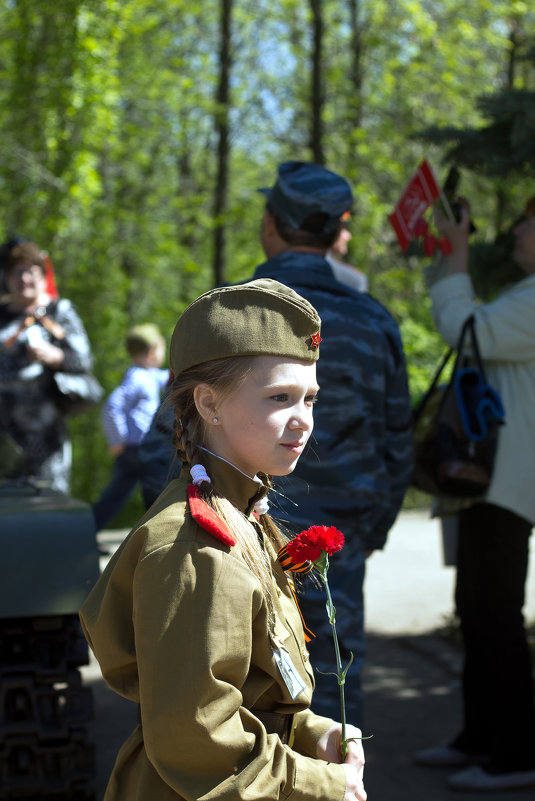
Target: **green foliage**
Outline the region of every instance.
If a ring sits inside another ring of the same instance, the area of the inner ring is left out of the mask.
[[[535,52],[532,34],[527,26],[533,23],[534,15],[518,3],[507,20],[509,31],[508,68],[502,88],[490,94],[483,94],[477,98],[476,105],[482,117],[479,125],[433,125],[417,134],[421,139],[443,147],[445,161],[477,176],[482,188],[495,203],[493,213],[477,222],[478,232],[471,247],[470,270],[477,294],[484,299],[492,299],[506,284],[519,280],[523,274],[512,258],[515,223],[522,215],[527,199],[533,194],[532,179],[535,168],[535,90]],[[488,205],[488,201],[482,209],[472,203],[472,214],[476,219]],[[493,225],[488,224],[492,214]],[[481,195],[477,192],[476,197],[481,201]]]
[[[0,149],[1,235],[28,235],[50,251],[57,272],[60,293],[76,302],[93,344],[96,373],[109,393],[127,366],[123,335],[131,323],[154,320],[168,338],[184,305],[212,285],[213,241],[213,197],[217,171],[215,127],[220,3],[212,0],[196,5],[186,0],[5,0],[0,3],[0,122],[3,134]],[[423,390],[444,347],[432,325],[419,255],[402,256],[386,219],[418,162],[427,154],[441,177],[450,144],[441,136],[430,145],[414,137],[415,131],[452,129],[479,132],[490,118],[506,155],[516,146],[515,181],[488,177],[490,160],[483,154],[478,172],[467,158],[461,191],[470,197],[479,232],[473,260],[484,262],[479,281],[482,293],[493,294],[491,243],[521,212],[533,174],[533,58],[529,46],[534,14],[525,2],[440,0],[321,0],[324,33],[321,70],[323,145],[327,166],[348,176],[356,193],[349,260],[369,275],[371,290],[398,318],[406,350],[411,390],[416,397]],[[229,189],[222,221],[226,229],[226,281],[244,280],[263,258],[259,237],[264,198],[255,189],[273,183],[279,161],[311,158],[311,71],[314,48],[310,0],[234,0],[231,49]],[[108,478],[110,464],[97,410],[71,423],[75,458],[74,488],[77,495],[93,500]],[[514,81],[508,83],[514,59]]]

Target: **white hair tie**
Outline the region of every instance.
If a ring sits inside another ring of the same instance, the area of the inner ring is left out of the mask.
[[[190,473],[192,478],[192,482],[195,486],[199,486],[201,483],[206,482],[211,483],[211,479],[206,472],[205,467],[201,464],[193,464],[190,469]]]
[[[269,509],[269,503],[266,495],[254,504],[254,511],[259,515],[266,514]]]

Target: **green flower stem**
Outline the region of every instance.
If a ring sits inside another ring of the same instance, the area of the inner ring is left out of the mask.
[[[343,670],[336,628],[335,609],[330,591],[327,575],[329,563],[328,557],[326,553],[322,551],[322,555],[315,563],[315,567],[320,576],[325,587],[327,599],[326,606],[329,621],[331,625],[335,650],[336,664],[336,674],[339,687],[341,716],[342,734],[340,749],[342,760],[345,760],[348,750],[348,742],[346,736],[345,684],[345,677],[348,669]]]

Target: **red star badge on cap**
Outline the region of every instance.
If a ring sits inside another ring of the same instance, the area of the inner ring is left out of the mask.
[[[311,343],[310,347],[315,348],[317,348],[322,340],[321,336],[320,336],[319,332],[314,333],[316,334],[311,335]]]

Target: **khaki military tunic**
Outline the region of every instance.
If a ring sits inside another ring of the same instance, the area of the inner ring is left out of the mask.
[[[186,493],[187,481],[181,478],[172,482],[116,552],[81,610],[82,625],[108,684],[118,693],[140,704],[141,722],[120,749],[104,801],[169,801],[179,799],[264,799],[342,801],[345,791],[345,768],[314,758],[318,739],[333,723],[309,711],[313,681],[300,618],[285,575],[270,542],[264,537],[264,546],[272,564],[276,621],[270,624],[268,608],[259,582],[247,567],[237,549],[224,544],[202,528],[190,516]],[[259,486],[222,461],[207,455],[206,468],[215,485],[239,509],[249,515]],[[294,715],[293,747],[282,743],[277,733],[269,733],[254,711]],[[285,682],[275,657],[286,654],[296,670],[297,682]]]

